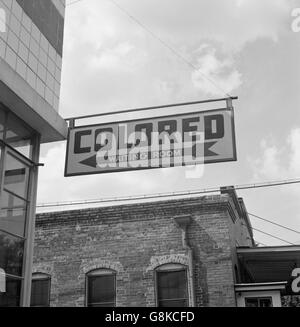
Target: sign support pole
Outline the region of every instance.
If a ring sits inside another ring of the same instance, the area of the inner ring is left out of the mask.
[[[239,98],[236,96],[231,96],[233,97],[225,98],[212,99],[206,100],[198,101],[183,103],[179,103],[166,105],[149,107],[132,109],[102,113],[89,115],[66,118],[65,120],[69,122],[69,128],[71,129],[75,127],[75,123],[77,119],[78,120],[93,118],[104,116],[109,116],[113,115],[131,113],[135,112],[144,111],[154,110],[173,107],[183,106],[196,104],[200,104],[218,102],[225,101],[227,102],[227,106],[228,108],[232,108],[232,102],[233,100],[237,100]]]

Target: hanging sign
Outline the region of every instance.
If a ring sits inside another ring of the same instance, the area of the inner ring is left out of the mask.
[[[161,168],[232,161],[237,160],[236,151],[233,108],[205,111],[142,119],[76,127],[69,129],[66,158],[65,176],[73,176],[156,168]]]

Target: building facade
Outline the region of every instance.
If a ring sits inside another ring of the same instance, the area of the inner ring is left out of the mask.
[[[0,0],[0,207],[0,269],[5,275],[5,287],[0,292],[0,306],[30,306],[32,260],[36,197],[40,144],[67,139],[67,124],[58,113],[61,77],[65,0]]]
[[[37,218],[34,257],[32,305],[69,306],[115,306],[119,307],[132,306],[150,307],[159,306],[236,306],[235,284],[240,280],[236,247],[254,247],[251,227],[242,198],[238,198],[234,190],[230,188],[222,190],[221,195],[217,195],[189,198],[181,198],[79,210],[39,214]]]

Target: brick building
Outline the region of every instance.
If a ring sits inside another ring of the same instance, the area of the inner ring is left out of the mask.
[[[254,247],[251,227],[242,198],[237,198],[234,188],[221,191],[220,195],[171,199],[106,207],[40,214],[37,217],[34,258],[34,266],[33,277],[36,283],[32,300],[34,305],[41,305],[40,300],[46,304],[50,293],[50,306],[83,306],[87,305],[118,306],[185,306],[236,306],[236,301],[234,285],[240,280],[236,247]],[[104,294],[97,294],[97,287],[104,289]],[[37,288],[44,285],[43,292]]]

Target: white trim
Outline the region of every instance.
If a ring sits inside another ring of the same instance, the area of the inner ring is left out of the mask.
[[[279,252],[295,252],[299,251],[300,253],[300,245],[297,245],[293,246],[282,246],[266,247],[248,248],[236,248],[237,254],[248,253],[260,253]]]
[[[275,282],[273,283],[263,283],[243,284],[237,284],[234,286],[236,292],[258,291],[271,290],[282,290],[286,288],[287,282]]]

